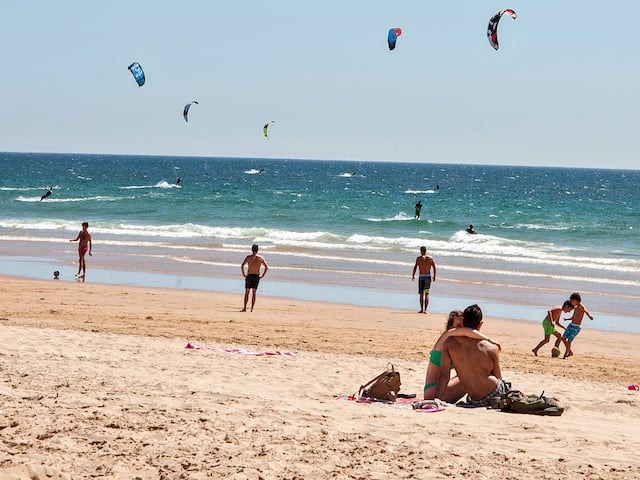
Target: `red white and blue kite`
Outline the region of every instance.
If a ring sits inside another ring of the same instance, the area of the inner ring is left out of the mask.
[[[395,49],[397,37],[399,37],[402,33],[402,29],[400,28],[391,28],[388,33],[388,44],[389,50],[393,50]]]
[[[490,20],[488,26],[487,35],[489,42],[494,49],[498,51],[499,47],[497,33],[498,25],[502,16],[506,14],[515,20],[517,16],[515,11],[511,9],[505,9],[495,14]]]

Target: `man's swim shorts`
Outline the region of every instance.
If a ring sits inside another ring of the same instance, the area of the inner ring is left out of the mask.
[[[418,289],[418,293],[422,293],[424,292],[428,294],[430,289],[431,281],[431,275],[427,274],[421,274],[419,276]]]
[[[260,278],[261,277],[257,274],[250,274],[246,276],[245,281],[245,289],[257,289],[259,284]]]

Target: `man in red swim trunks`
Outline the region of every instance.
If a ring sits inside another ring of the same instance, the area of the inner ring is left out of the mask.
[[[90,233],[88,231],[89,222],[82,222],[82,230],[80,231],[75,239],[70,240],[70,242],[79,241],[78,247],[79,261],[79,267],[78,272],[75,276],[80,279],[84,282],[86,271],[86,267],[85,256],[87,252],[92,256],[92,241]]]
[[[265,276],[269,267],[263,257],[257,254],[259,248],[257,244],[252,244],[252,254],[247,256],[241,265],[241,269],[245,282],[244,306],[242,310],[245,313],[247,305],[250,291],[252,291],[252,296],[251,311],[253,311],[256,299],[256,291],[258,287],[260,279]],[[247,270],[245,274],[245,265],[247,265]],[[265,268],[261,274],[261,267]]]

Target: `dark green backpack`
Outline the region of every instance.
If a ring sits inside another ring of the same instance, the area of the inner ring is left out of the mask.
[[[539,415],[560,416],[564,412],[564,408],[556,398],[545,396],[543,391],[541,395],[526,395],[518,390],[511,390],[499,397],[492,399],[491,408],[495,408],[507,412]]]

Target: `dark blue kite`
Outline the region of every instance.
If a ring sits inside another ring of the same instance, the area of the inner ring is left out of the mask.
[[[142,68],[138,62],[134,62],[128,66],[128,70],[131,72],[137,83],[139,87],[143,86],[145,82],[145,77],[144,72]]]
[[[192,104],[198,104],[198,101],[195,101],[195,100],[185,105],[183,111],[183,117],[186,122],[188,122],[188,113]]]

